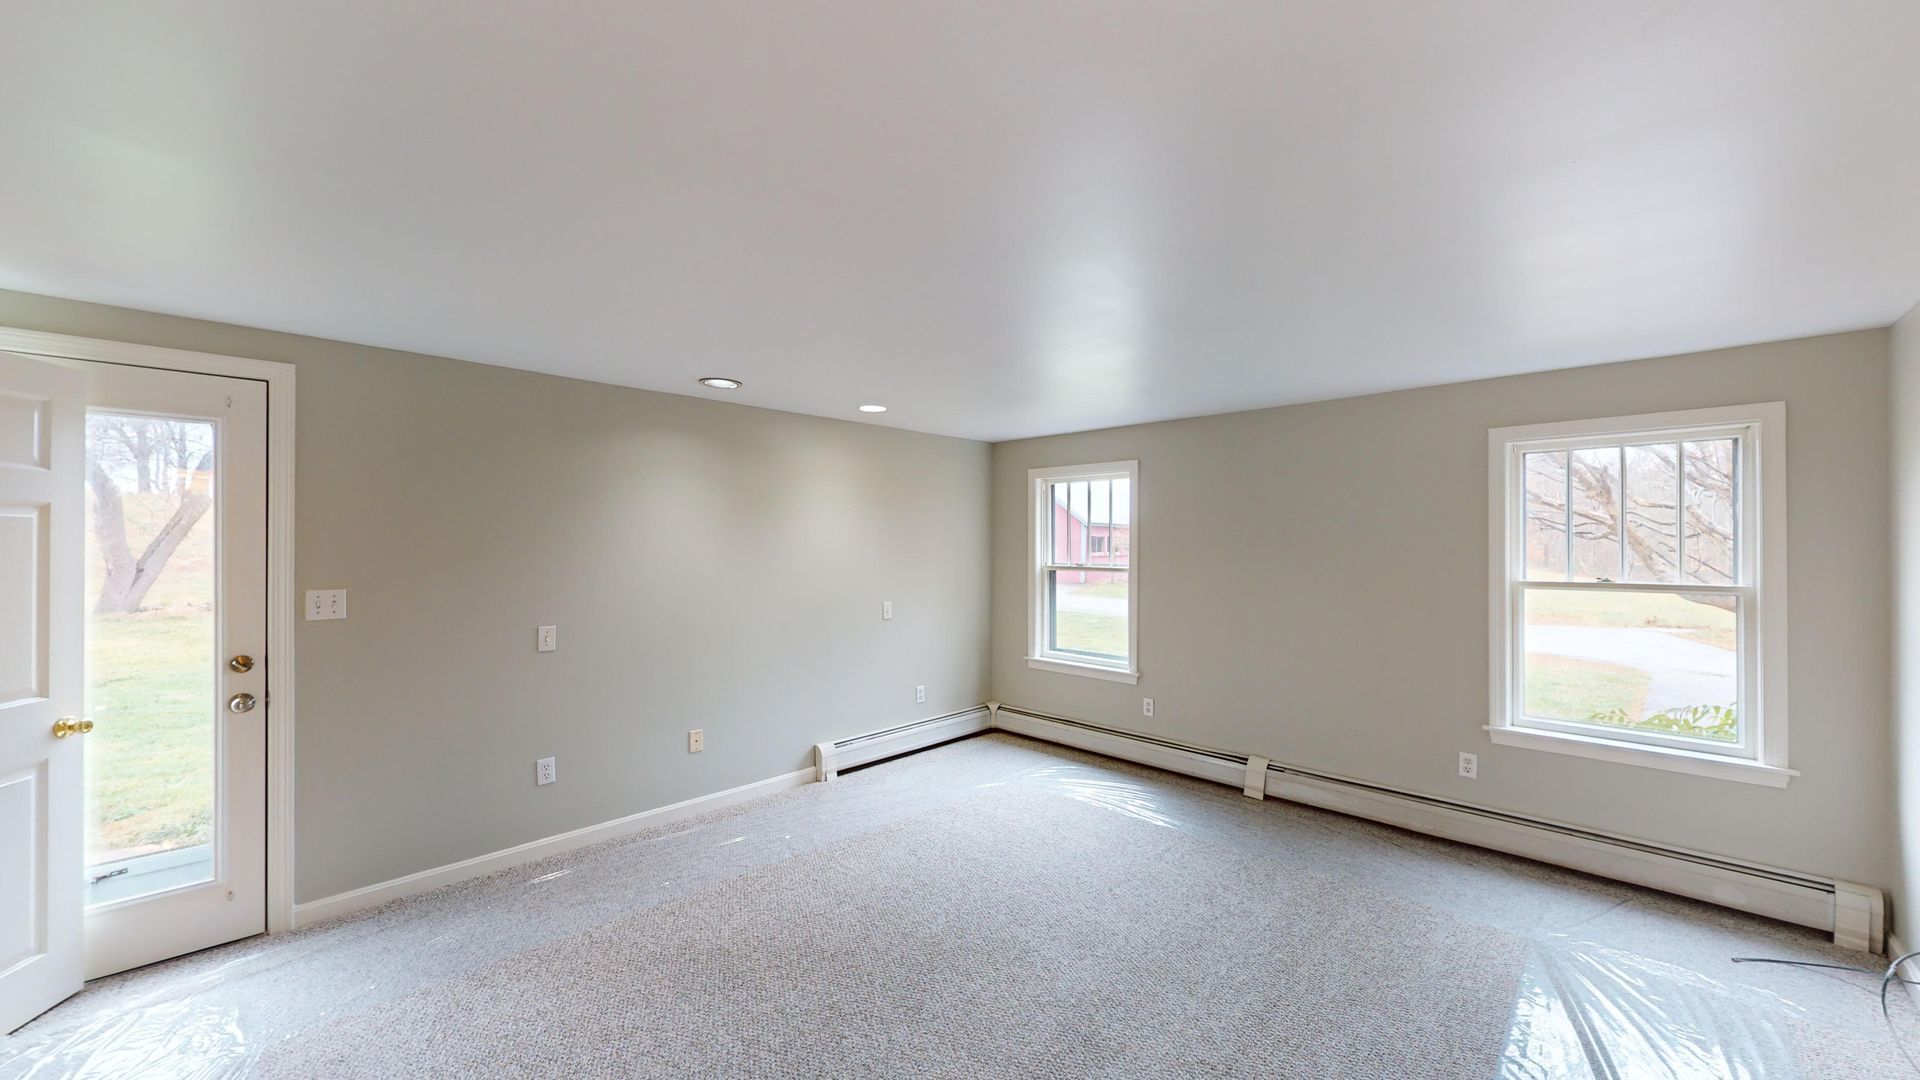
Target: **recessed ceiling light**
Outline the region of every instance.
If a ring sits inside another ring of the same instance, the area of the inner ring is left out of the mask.
[[[881,413],[887,411],[887,407],[883,405],[873,404],[867,404],[858,406],[859,411],[866,413]]]
[[[731,390],[741,388],[743,384],[740,380],[724,377],[703,377],[697,380],[702,385],[716,389]]]

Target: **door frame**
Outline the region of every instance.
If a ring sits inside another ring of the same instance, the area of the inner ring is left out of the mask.
[[[294,825],[295,635],[299,605],[294,582],[295,368],[293,364],[12,328],[0,325],[0,349],[56,361],[89,361],[255,380],[267,385],[267,765],[266,925],[269,935],[293,929],[294,883]]]

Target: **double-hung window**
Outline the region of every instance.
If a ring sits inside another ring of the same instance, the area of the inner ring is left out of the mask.
[[[1137,595],[1135,591],[1138,504],[1137,461],[1030,470],[1030,667],[1132,683],[1137,681]]]
[[[1766,784],[1786,783],[1785,603],[1784,405],[1774,404],[1492,430],[1490,436],[1492,527],[1492,737],[1500,743]]]

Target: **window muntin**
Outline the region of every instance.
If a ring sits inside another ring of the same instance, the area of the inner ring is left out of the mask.
[[[1032,471],[1035,522],[1035,571],[1031,661],[1106,669],[1131,676],[1134,672],[1136,598],[1133,594],[1134,511],[1137,492],[1134,462]]]
[[[1506,700],[1495,724],[1637,744],[1746,758],[1759,757],[1753,502],[1747,464],[1758,445],[1756,424],[1736,426],[1514,441],[1507,444],[1505,638],[1510,649]]]

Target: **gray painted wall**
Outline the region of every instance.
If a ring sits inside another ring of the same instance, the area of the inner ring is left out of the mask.
[[[1897,819],[1890,835],[1898,885],[1894,929],[1910,949],[1920,937],[1903,907],[1920,897],[1920,307],[1913,309],[1891,329],[1892,504],[1894,545],[1894,739],[1892,759],[1896,787]]]
[[[814,743],[975,704],[987,698],[987,445],[43,297],[0,292],[0,325],[291,362],[298,366],[296,587],[348,587],[350,619],[298,626],[297,899],[305,901],[805,767]],[[559,652],[535,654],[535,627],[558,624]],[[557,756],[558,783],[535,788],[533,761]],[[686,730],[705,728],[706,751],[686,754]],[[880,601],[894,601],[895,619],[880,621]],[[930,699],[914,704],[913,685],[925,683]]]
[[[1920,554],[1920,326],[1913,315],[1893,335],[1896,442],[1888,435],[1889,333],[1874,331],[1005,444],[985,445],[3,291],[0,324],[285,361],[300,366],[297,587],[349,587],[351,619],[299,626],[298,898],[304,901],[804,767],[811,743],[972,704],[989,697],[987,505],[991,504],[991,697],[1481,803],[1887,886],[1897,881],[1890,734],[1890,489],[1902,496],[1901,553]],[[1486,738],[1486,429],[1499,425],[1780,399],[1789,402],[1792,765],[1806,774],[1779,791],[1491,745]],[[1132,457],[1141,459],[1141,683],[1138,689],[1025,668],[1025,469]],[[1920,723],[1905,724],[1899,748],[1909,776],[1920,759]],[[557,756],[561,782],[536,789],[531,761]],[[559,653],[533,653],[534,626],[560,625]],[[1478,782],[1454,776],[1456,751],[1482,755]],[[1906,793],[1905,836],[1920,836],[1920,797]],[[1903,639],[1903,670],[1920,670],[1919,630]],[[1903,615],[1920,609],[1920,586],[1903,579]],[[708,750],[688,757],[684,735],[705,727]],[[1908,716],[1920,715],[1911,679],[1901,682]],[[896,602],[895,621],[877,619],[882,598]],[[1155,696],[1157,717],[1140,716],[1140,696]]]
[[[1865,332],[1001,444],[993,448],[993,695],[1016,704],[1459,799],[1878,885],[1891,885],[1889,736],[1888,333]],[[1787,401],[1791,632],[1791,765],[1805,773],[1782,790],[1492,745],[1488,738],[1487,430],[1492,427],[1771,400]],[[1131,458],[1141,461],[1137,535],[1141,682],[1135,687],[1027,668],[1026,469]],[[1480,754],[1480,780],[1458,778],[1456,753]],[[1155,718],[1141,716],[1140,697],[1156,698]]]

